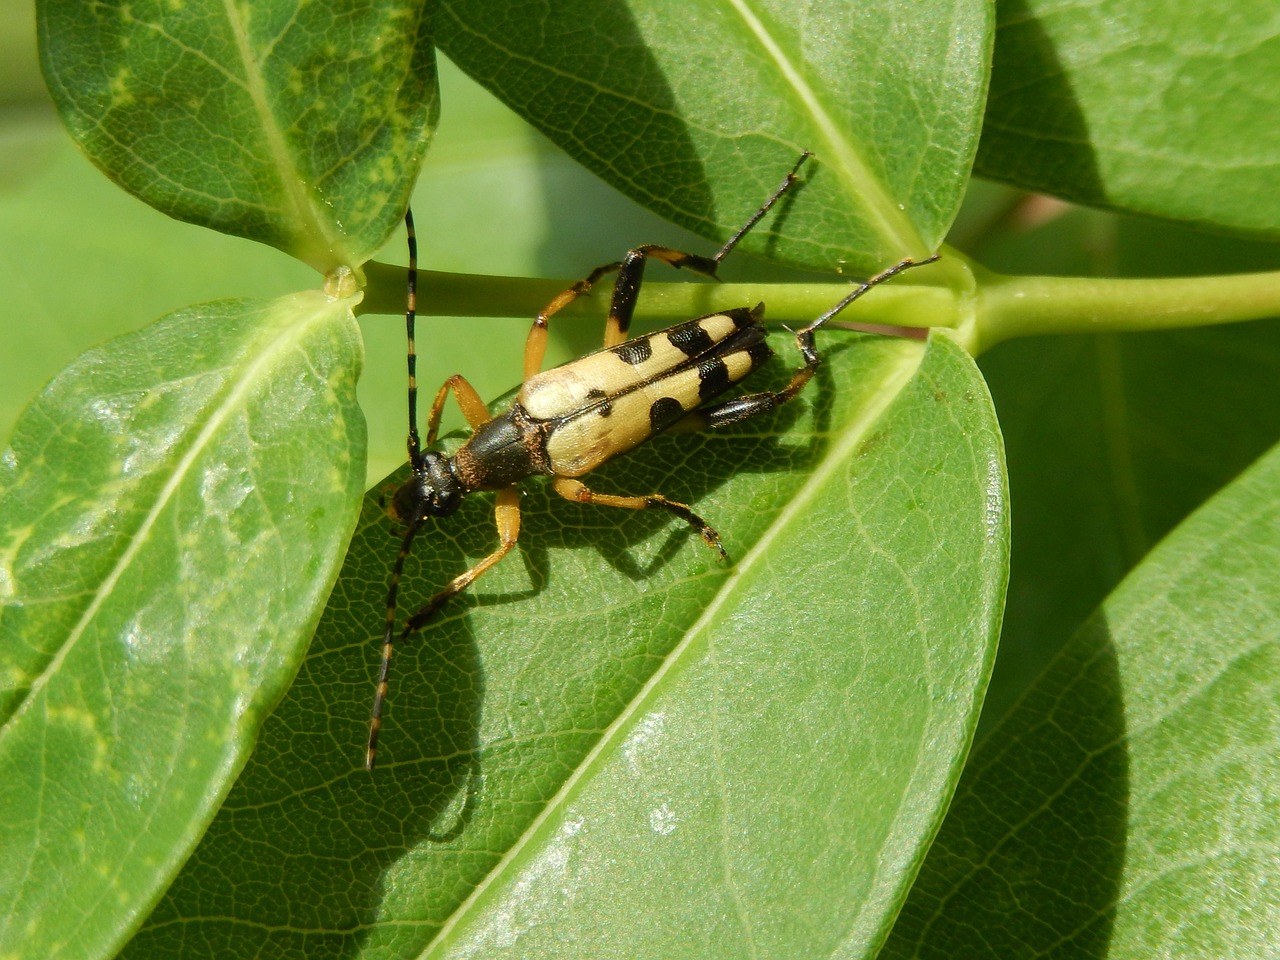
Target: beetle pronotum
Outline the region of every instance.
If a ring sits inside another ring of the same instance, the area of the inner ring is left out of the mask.
[[[708,405],[772,356],[762,321],[764,305],[732,309],[691,320],[645,336],[626,340],[647,258],[715,278],[719,264],[797,181],[797,172],[810,155],[806,152],[761,206],[715,255],[708,257],[651,244],[634,248],[620,261],[605,264],[552,300],[535,319],[525,344],[523,384],[510,408],[495,417],[462,375],[451,376],[437,391],[427,422],[426,447],[435,445],[444,402],[451,392],[473,432],[452,455],[422,449],[418,434],[415,336],[416,296],[416,243],[411,212],[406,213],[409,249],[408,303],[406,313],[408,385],[408,452],[413,476],[395,492],[388,513],[407,526],[391,574],[387,597],[382,654],[368,736],[365,768],[373,770],[395,636],[397,596],[405,560],[424,518],[451,515],[468,492],[495,490],[498,547],[435,594],[405,622],[400,639],[421,627],[440,607],[502,559],[517,542],[521,520],[516,483],[534,474],[549,475],[553,490],[570,501],[633,509],[664,509],[687,523],[724,559],[726,555],[717,532],[686,505],[657,494],[622,496],[594,492],[577,478],[678,423],[688,429],[720,428],[766,412],[795,397],[812,377],[820,362],[814,346],[814,332],[869,290],[908,269],[937,259],[904,259],[858,285],[836,305],[794,335],[803,362],[782,390],[753,393]],[[616,273],[602,350],[541,373],[550,318],[610,273]]]

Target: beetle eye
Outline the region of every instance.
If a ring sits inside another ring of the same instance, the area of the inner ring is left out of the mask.
[[[421,512],[420,505],[426,500],[430,500],[430,493],[427,488],[428,484],[425,478],[414,476],[396,490],[387,507],[387,513],[390,518],[399,523],[409,523],[415,514]]]

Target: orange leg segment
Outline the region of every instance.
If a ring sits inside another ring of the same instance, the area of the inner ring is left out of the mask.
[[[455,578],[408,619],[400,634],[400,641],[419,628],[450,599],[463,590],[504,557],[515,545],[518,539],[520,526],[519,493],[515,486],[498,491],[495,504],[495,517],[500,543],[494,551],[472,567]],[[395,608],[396,596],[403,566],[420,523],[420,517],[412,521],[403,542],[395,564],[388,601],[381,663],[371,715],[366,755],[366,770],[374,769],[383,710],[389,685],[389,670],[394,647]]]
[[[438,391],[432,405],[428,421],[428,431],[426,444],[428,448],[436,442],[442,411],[447,395],[452,392],[459,407],[472,430],[488,422],[491,418],[487,407],[474,387],[461,375],[455,374],[445,381]]]
[[[554,477],[551,483],[556,492],[567,500],[578,503],[590,503],[606,506],[630,509],[663,509],[683,520],[695,529],[706,544],[717,551],[721,560],[727,560],[727,554],[716,531],[685,504],[670,500],[659,494],[640,496],[620,496],[597,493],[591,490],[578,480],[564,477]]]

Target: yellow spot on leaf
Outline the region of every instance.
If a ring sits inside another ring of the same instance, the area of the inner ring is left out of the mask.
[[[110,79],[108,88],[111,95],[111,101],[110,108],[119,108],[133,105],[135,99],[129,87],[130,73],[128,67],[121,67]]]

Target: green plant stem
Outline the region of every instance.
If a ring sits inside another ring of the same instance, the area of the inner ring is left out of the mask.
[[[1128,279],[1098,278],[1012,277],[996,274],[953,253],[970,270],[971,289],[962,295],[943,287],[910,282],[925,277],[925,270],[882,287],[842,319],[869,324],[950,329],[955,339],[973,356],[1010,337],[1052,334],[1156,330],[1280,317],[1280,272],[1180,278]],[[770,320],[793,324],[803,323],[821,314],[850,291],[849,281],[830,283],[776,283],[770,284],[691,282],[646,283],[636,316],[657,323],[671,323],[723,309],[765,302]],[[423,316],[530,317],[574,281],[562,279],[533,279],[421,271],[419,282],[419,311]],[[369,285],[361,312],[396,313],[403,311],[405,268],[371,262],[366,268]],[[603,295],[584,296],[563,309],[563,317],[603,318],[608,304],[607,285]]]
[[[973,266],[978,289],[971,335],[960,338],[974,356],[1007,338],[1030,335],[1160,330],[1280,317],[1280,272],[1176,278],[1129,279],[1032,277],[1007,277]]]
[[[688,282],[645,282],[635,316],[660,323],[672,323],[725,309],[765,302],[769,319],[792,324],[804,323],[818,316],[849,293],[851,280],[828,283],[721,283],[699,280]],[[424,316],[501,317],[532,317],[550,301],[577,280],[507,277],[419,271],[418,312]],[[846,319],[867,323],[916,327],[955,326],[959,322],[955,298],[946,288],[913,285],[909,279],[896,279],[859,303]],[[360,313],[398,313],[404,310],[405,268],[372,262],[364,266],[368,284]],[[605,318],[612,284],[610,278],[592,295],[581,297],[561,311],[562,316]]]

